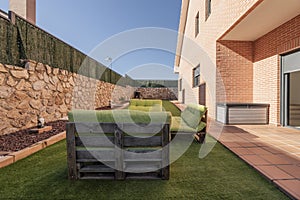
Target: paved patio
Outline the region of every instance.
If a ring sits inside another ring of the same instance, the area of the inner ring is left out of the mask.
[[[275,184],[284,192],[292,198],[300,199],[300,131],[295,129],[289,128],[277,127],[266,125],[257,125],[253,126],[247,125],[242,125],[238,126],[224,126],[222,133],[219,138],[213,127],[208,132],[217,139],[221,143],[230,150]],[[215,122],[211,122],[217,126],[221,125]]]

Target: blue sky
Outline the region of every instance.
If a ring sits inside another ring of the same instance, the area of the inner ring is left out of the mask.
[[[37,25],[52,34],[66,42],[74,47],[87,54],[98,45],[114,35],[131,29],[147,27],[157,27],[171,29],[177,32],[179,23],[181,0],[84,0],[37,0]],[[156,49],[147,49],[130,52],[119,58],[114,58],[112,65],[114,70],[122,74],[127,73],[135,78],[174,79],[178,77],[172,73],[174,62],[174,54],[172,53]],[[7,11],[9,0],[0,0],[0,9]],[[109,63],[104,60],[106,56],[103,55],[96,58],[104,64],[109,65]],[[170,48],[176,49],[176,37],[172,37],[172,44]],[[142,70],[133,70],[142,65]],[[151,37],[146,34],[145,37]],[[111,54],[107,56],[113,57]]]

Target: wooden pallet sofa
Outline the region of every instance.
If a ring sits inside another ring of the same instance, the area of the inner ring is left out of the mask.
[[[92,111],[75,110],[69,113],[69,122],[66,126],[67,132],[67,148],[68,176],[70,180],[83,179],[112,179],[116,180],[133,179],[160,179],[169,180],[169,147],[167,145],[170,140],[170,129],[171,117],[169,112],[143,112],[135,110]]]
[[[173,138],[176,134],[191,134],[194,136],[195,140],[199,142],[200,143],[204,143],[205,141],[207,122],[207,107],[206,107],[202,105],[193,104],[189,104],[183,111],[180,117],[172,116],[171,126],[170,129]]]
[[[204,143],[206,134],[207,120],[207,107],[202,105],[194,104],[189,104],[182,113],[180,117],[172,116],[170,130],[173,138],[177,134],[190,134],[194,136],[196,140],[200,143]],[[148,111],[146,112],[153,111],[163,111],[162,104],[162,100],[149,100],[131,99],[128,109],[133,110]]]

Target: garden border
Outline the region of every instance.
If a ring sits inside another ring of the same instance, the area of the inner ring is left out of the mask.
[[[36,143],[26,148],[19,151],[10,153],[7,155],[1,158],[0,159],[0,168],[2,168],[10,165],[33,154],[60,141],[61,141],[66,138],[66,131],[62,132],[49,138]]]

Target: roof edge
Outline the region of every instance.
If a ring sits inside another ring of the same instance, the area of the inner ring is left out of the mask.
[[[175,66],[178,66],[179,68],[181,56],[183,43],[184,36],[186,27],[188,12],[190,1],[191,0],[182,0],[181,13],[180,17],[180,21],[178,33],[177,46],[175,58]]]

